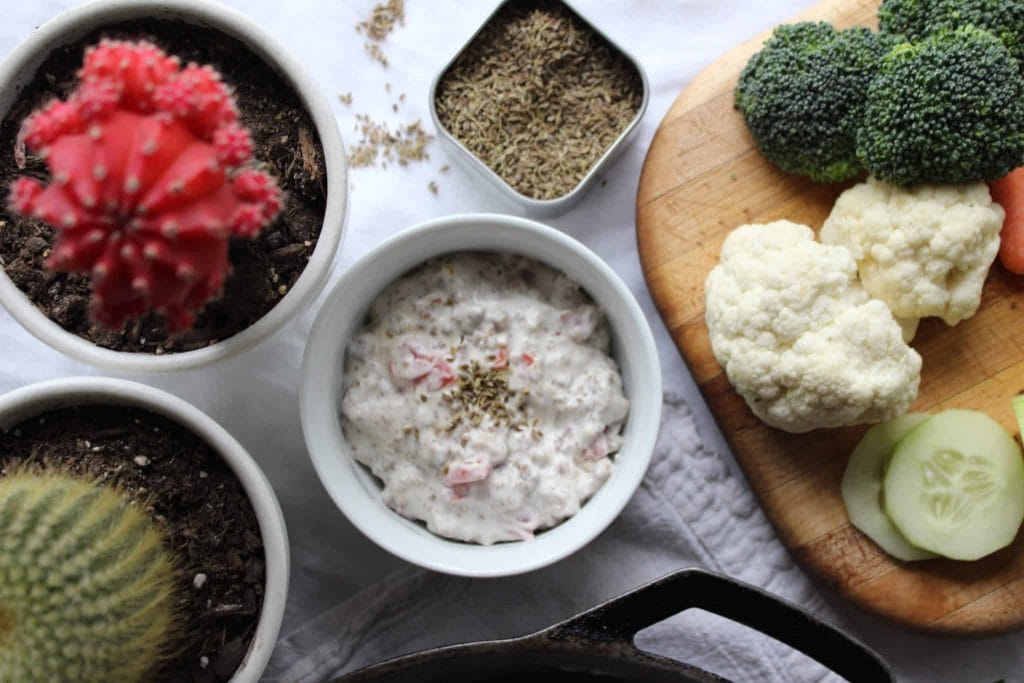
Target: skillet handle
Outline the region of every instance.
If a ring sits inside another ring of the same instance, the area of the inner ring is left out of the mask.
[[[797,649],[848,680],[858,683],[893,683],[895,679],[890,669],[876,653],[863,644],[834,627],[819,620],[797,606],[750,585],[698,569],[686,569],[671,574],[597,607],[550,629],[546,635],[552,639],[581,638],[592,642],[633,644],[635,635],[640,631],[687,609],[699,608],[747,626]]]

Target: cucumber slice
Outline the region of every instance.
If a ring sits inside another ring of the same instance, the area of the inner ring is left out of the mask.
[[[928,420],[928,415],[919,413],[906,415],[875,426],[868,430],[853,452],[847,465],[841,486],[841,491],[851,523],[890,555],[905,562],[933,558],[937,556],[911,544],[893,524],[885,513],[882,506],[883,479],[889,459],[899,442],[914,429]]]
[[[1019,427],[1021,431],[1022,436],[1024,436],[1024,393],[1015,397],[1010,401]]]
[[[883,504],[891,520],[912,544],[952,559],[976,560],[1004,547],[1013,541],[1024,518],[1024,457],[1012,437],[997,423],[985,414],[966,410],[951,410],[936,415],[907,435],[894,452],[883,482]]]

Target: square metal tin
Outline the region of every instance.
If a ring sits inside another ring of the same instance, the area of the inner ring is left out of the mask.
[[[641,103],[635,117],[592,167],[585,177],[568,194],[549,200],[540,200],[527,197],[513,188],[464,145],[440,122],[436,107],[436,93],[441,80],[454,63],[472,43],[480,33],[506,5],[517,3],[523,0],[506,0],[500,2],[475,31],[446,63],[434,78],[430,90],[430,111],[439,139],[452,153],[453,158],[462,166],[484,180],[503,200],[521,210],[525,215],[533,217],[552,217],[566,213],[580,202],[602,172],[625,148],[632,139],[647,109],[650,93],[649,80],[640,62],[591,22],[566,0],[556,0],[624,57],[636,69],[641,81]]]

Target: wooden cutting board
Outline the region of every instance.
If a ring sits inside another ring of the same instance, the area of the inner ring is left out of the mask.
[[[756,419],[728,382],[712,354],[704,317],[704,279],[715,265],[726,234],[743,224],[787,219],[819,229],[841,189],[818,185],[779,172],[759,155],[733,103],[732,92],[742,67],[767,37],[767,33],[734,49],[707,69],[683,91],[659,127],[644,166],[637,197],[638,246],[648,286],[666,324],[772,524],[795,557],[830,586],[865,609],[913,627],[951,635],[991,634],[1024,627],[1024,535],[1007,549],[976,563],[941,560],[905,564],[891,559],[849,523],[840,494],[840,482],[848,456],[865,429],[820,430],[806,435],[791,435],[769,428]],[[952,329],[936,320],[925,320],[913,345],[925,360],[920,391],[914,410],[929,412],[957,406],[985,411],[1017,434],[1009,399],[1024,389],[1024,282],[993,266],[978,315]],[[840,27],[876,25],[877,0],[826,0],[794,20],[826,20]]]

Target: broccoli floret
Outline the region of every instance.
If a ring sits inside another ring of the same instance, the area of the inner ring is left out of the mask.
[[[927,37],[931,32],[929,28],[932,6],[936,4],[935,0],[883,0],[878,12],[879,25],[882,32],[904,36],[908,40],[917,41]]]
[[[856,132],[862,117],[866,90],[879,62],[895,43],[895,39],[860,28],[840,32],[829,24],[806,22],[778,27],[759,53],[750,60],[741,75],[735,93],[736,108],[741,111],[761,153],[785,171],[807,176],[819,182],[841,182],[858,176],[863,170],[856,154]]]
[[[1019,64],[1024,65],[1024,3],[1019,0],[884,0],[879,11],[879,19],[882,30],[896,34],[901,34],[911,41],[919,41],[941,30],[950,30],[970,25],[986,30],[1002,40]]]
[[[942,31],[919,43],[898,45],[886,56],[868,89],[863,124],[857,136],[857,152],[862,163],[874,176],[894,184],[905,185],[923,182],[958,183],[999,178],[1024,163],[1024,83],[1009,52],[999,39],[980,29],[969,27]]]

